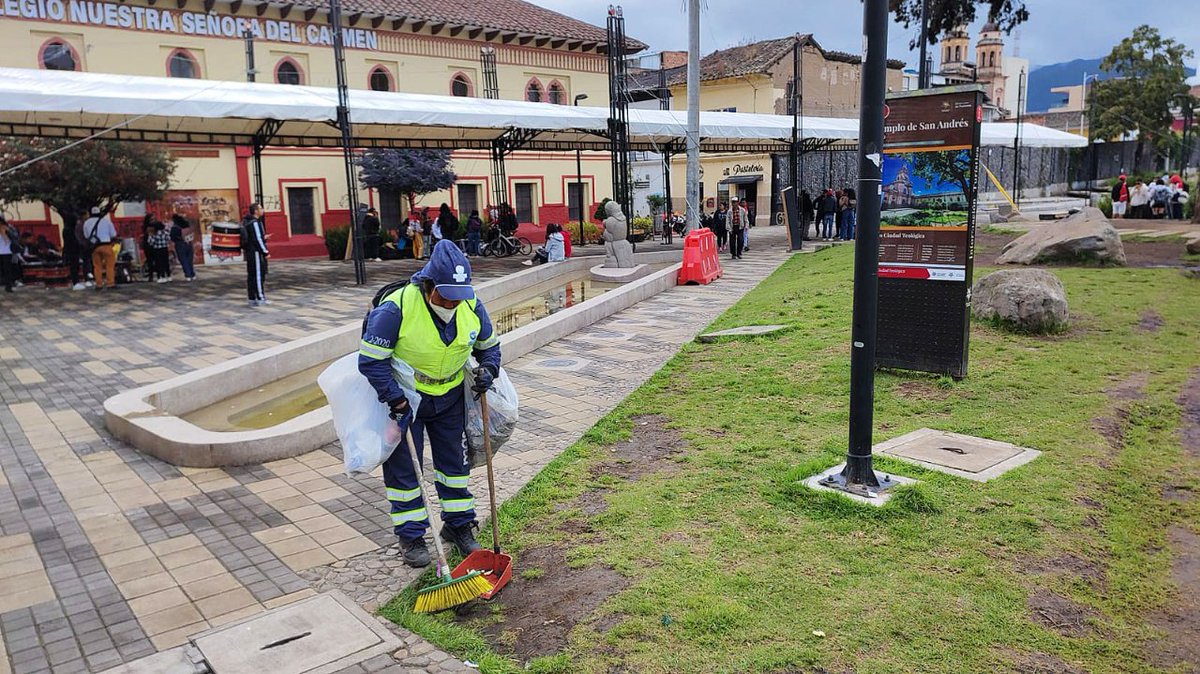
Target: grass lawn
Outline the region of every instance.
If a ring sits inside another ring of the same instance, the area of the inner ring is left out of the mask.
[[[921,480],[878,510],[807,490],[797,481],[843,460],[847,422],[851,249],[845,247],[791,260],[712,325],[716,329],[756,323],[790,323],[793,329],[778,336],[687,347],[664,368],[501,508],[502,531],[517,558],[516,579],[495,604],[431,617],[410,615],[411,589],[384,608],[382,613],[490,672],[627,672],[1127,672],[1162,671],[1160,615],[1179,604],[1172,581],[1171,532],[1200,528],[1200,460],[1184,453],[1179,394],[1200,363],[1200,284],[1170,269],[1054,268],[1068,290],[1074,327],[1055,337],[1013,336],[979,323],[972,328],[969,377],[962,381],[906,373],[880,372],[876,383],[876,443],[925,426],[1040,448],[1040,459],[983,485],[881,458],[876,467]],[[569,595],[575,582],[613,588],[593,606]],[[562,621],[544,604],[568,606],[560,643],[544,635]]]

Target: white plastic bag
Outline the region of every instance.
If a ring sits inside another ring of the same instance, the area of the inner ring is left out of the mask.
[[[369,473],[386,461],[400,440],[400,430],[396,421],[390,418],[387,405],[379,401],[376,392],[367,379],[358,370],[358,353],[353,353],[340,358],[324,370],[318,378],[318,383],[329,402],[337,435],[342,444],[345,470],[348,475]],[[393,373],[410,403],[414,416],[420,403],[420,396],[416,392],[411,368],[393,359]]]
[[[493,388],[487,392],[489,411],[489,428],[493,454],[507,441],[519,419],[519,401],[517,391],[502,366],[494,380]],[[472,453],[483,453],[482,405],[471,390],[474,380],[471,368],[478,366],[472,357],[466,369],[464,382],[466,401],[466,434],[469,448]]]

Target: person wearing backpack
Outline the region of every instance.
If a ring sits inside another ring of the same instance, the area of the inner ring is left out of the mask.
[[[269,236],[265,233],[262,218],[263,210],[260,204],[252,203],[241,223],[241,245],[247,268],[247,294],[249,306],[254,307],[270,303],[265,297],[265,279],[269,254],[267,243]]]
[[[115,245],[118,241],[118,237],[115,227],[107,212],[97,207],[93,207],[90,212],[91,216],[84,222],[84,229],[85,239],[92,248],[92,264],[94,272],[95,287],[97,291],[116,287],[116,256]]]
[[[1171,194],[1171,188],[1167,186],[1164,180],[1160,178],[1155,181],[1151,191],[1151,197],[1152,217],[1155,219],[1162,219],[1167,217],[1167,209]]]
[[[402,430],[410,430],[419,457],[427,435],[444,523],[442,531],[433,533],[454,544],[464,556],[480,548],[472,530],[477,528],[473,497],[468,488],[470,467],[463,443],[465,431],[465,395],[483,395],[499,374],[501,359],[499,339],[487,312],[471,284],[471,264],[465,255],[452,241],[443,240],[434,247],[427,264],[406,283],[393,283],[378,292],[364,323],[358,358],[358,370],[365,376]],[[393,527],[404,563],[416,568],[428,566],[430,559],[424,539],[429,517],[418,484],[418,475],[403,440],[382,466]],[[416,414],[393,376],[392,359],[405,362],[415,370],[415,386],[421,398]],[[464,370],[473,355],[478,362],[471,391],[466,390]]]

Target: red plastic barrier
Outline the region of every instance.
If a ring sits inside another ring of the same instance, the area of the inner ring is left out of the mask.
[[[683,263],[678,275],[677,283],[681,285],[692,284],[707,284],[722,276],[723,272],[719,263],[715,236],[708,228],[699,228],[688,233],[684,240]]]

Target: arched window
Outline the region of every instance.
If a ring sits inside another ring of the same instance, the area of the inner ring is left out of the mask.
[[[990,56],[990,66],[995,68],[996,64],[996,53],[992,52]]]
[[[954,55],[955,53],[954,61],[957,62],[962,60],[961,47],[957,45],[954,49]]]
[[[472,94],[472,86],[468,77],[464,74],[460,72],[455,74],[452,78],[450,86],[450,92],[452,96],[459,97],[470,97]]]
[[[373,91],[394,91],[391,75],[387,68],[380,66],[375,66],[371,71],[369,77],[369,88]]]
[[[526,87],[526,100],[530,102],[542,102],[544,99],[544,92],[541,84],[536,78],[529,81]]]
[[[549,85],[548,92],[548,101],[553,104],[560,105],[565,105],[567,102],[567,92],[560,82],[554,81]]]
[[[197,61],[191,53],[185,50],[177,49],[168,57],[167,66],[167,73],[169,77],[178,78],[196,79],[200,77],[200,70]]]
[[[279,62],[276,68],[275,75],[275,81],[280,84],[297,85],[303,84],[303,79],[301,71],[295,61],[290,58],[285,58]]]
[[[950,60],[950,49],[948,45],[944,50],[943,63],[951,61]]]
[[[39,60],[43,69],[54,70],[75,71],[79,70],[79,62],[74,48],[64,41],[55,39],[46,42],[42,47]]]

